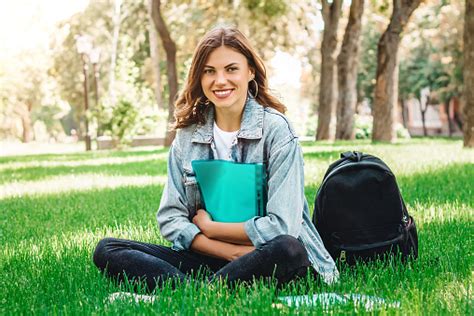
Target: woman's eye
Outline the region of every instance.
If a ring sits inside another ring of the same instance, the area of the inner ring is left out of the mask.
[[[236,67],[230,67],[226,70],[228,70],[228,72],[233,72],[238,70],[238,68]]]
[[[210,74],[214,73],[214,70],[212,69],[205,69],[204,72],[204,74]]]

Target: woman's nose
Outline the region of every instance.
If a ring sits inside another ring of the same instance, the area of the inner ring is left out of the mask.
[[[227,80],[226,76],[224,72],[217,72],[215,83],[218,84],[225,84]]]

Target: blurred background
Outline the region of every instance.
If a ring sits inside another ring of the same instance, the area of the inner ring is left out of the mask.
[[[122,0],[17,0],[0,2],[0,154],[18,153],[26,148],[44,148],[56,144],[90,150],[130,146],[170,144],[174,135],[166,131],[172,119],[173,101],[184,82],[194,48],[206,31],[217,25],[235,25],[245,33],[266,63],[270,85],[274,93],[288,108],[287,114],[302,138],[324,140],[364,138],[392,141],[397,138],[438,135],[460,137],[467,118],[464,114],[463,71],[463,33],[465,18],[465,2],[458,0],[440,0],[412,1],[414,8],[398,8],[390,1],[372,1],[194,0],[190,1]],[[397,63],[389,77],[385,98],[374,91],[384,75],[383,62],[395,58]],[[383,43],[383,34],[390,28],[402,35],[399,45],[385,47],[385,57],[378,51]],[[391,114],[388,121],[376,113],[372,109],[385,106]],[[390,126],[387,131],[381,127],[373,134],[377,124]]]

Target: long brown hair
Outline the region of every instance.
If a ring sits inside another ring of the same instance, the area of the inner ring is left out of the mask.
[[[255,51],[246,37],[237,28],[221,27],[209,31],[200,41],[193,54],[192,62],[184,88],[180,94],[175,104],[175,122],[173,126],[174,129],[183,128],[193,124],[204,124],[207,110],[213,105],[207,99],[204,94],[200,83],[206,61],[213,50],[222,46],[231,48],[245,56],[251,69],[255,71],[255,82],[249,82],[249,93],[256,96],[256,101],[264,107],[271,107],[282,113],[286,110],[285,106],[269,93],[266,70],[262,60]],[[254,86],[256,81],[258,89]]]

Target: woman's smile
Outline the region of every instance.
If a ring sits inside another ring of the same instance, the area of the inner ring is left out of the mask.
[[[224,99],[230,96],[233,91],[233,89],[226,89],[224,90],[215,90],[213,91],[217,98],[222,99]]]

